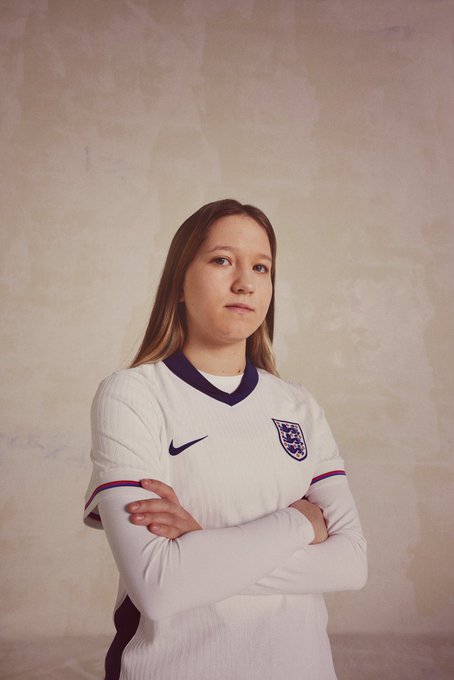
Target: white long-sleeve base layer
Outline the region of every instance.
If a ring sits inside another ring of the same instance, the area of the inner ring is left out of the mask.
[[[291,386],[262,371],[251,391],[247,386],[237,403],[229,403],[188,382],[188,372],[178,375],[179,366],[160,363],[119,372],[101,384],[92,410],[94,475],[87,496],[87,522],[97,523],[99,513],[120,572],[120,587],[116,611],[118,634],[108,662],[107,680],[313,680],[335,680],[326,628],[326,611],[321,592],[361,588],[365,580],[365,543],[339,455],[320,409],[304,389]],[[129,522],[125,504],[151,495],[136,485],[138,479],[152,476],[171,484],[188,510],[207,528],[172,541],[160,538]],[[313,537],[312,526],[300,512],[286,506],[303,495],[323,508],[331,536],[321,545],[308,545]],[[244,448],[245,424],[253,432]],[[198,423],[194,418],[196,407],[200,408]]]

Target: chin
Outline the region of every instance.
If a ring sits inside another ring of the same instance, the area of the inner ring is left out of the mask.
[[[247,333],[228,333],[222,336],[222,341],[226,344],[231,345],[235,344],[246,343],[247,339],[254,333],[256,329],[252,329]]]

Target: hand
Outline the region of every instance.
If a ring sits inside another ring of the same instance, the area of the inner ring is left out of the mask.
[[[130,503],[126,507],[130,515],[130,520],[133,524],[146,526],[150,532],[168,539],[175,539],[191,531],[203,529],[196,521],[181,505],[172,487],[159,481],[146,479],[141,481],[141,486],[161,497],[157,499],[149,499]]]
[[[316,505],[305,499],[301,499],[293,503],[289,507],[297,508],[312,524],[315,536],[311,544],[316,544],[324,542],[328,537],[327,529],[324,517],[321,509]]]

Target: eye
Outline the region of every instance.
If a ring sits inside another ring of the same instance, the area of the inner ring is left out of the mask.
[[[213,258],[213,262],[221,266],[225,266],[229,264],[231,262],[225,257],[218,257],[214,259]]]
[[[267,273],[269,272],[269,268],[266,265],[262,264],[258,264],[254,266],[254,270],[259,272],[260,273]]]

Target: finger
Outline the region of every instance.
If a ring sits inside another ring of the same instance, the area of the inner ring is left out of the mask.
[[[142,487],[155,493],[161,497],[161,498],[165,498],[173,502],[178,503],[178,499],[172,487],[158,480],[144,479],[140,481]]]
[[[162,524],[167,526],[182,527],[182,518],[172,513],[161,512],[157,513],[144,512],[142,513],[132,513],[130,516],[130,521],[134,524],[147,526],[156,523]]]
[[[159,498],[148,499],[127,504],[126,508],[129,513],[140,513],[165,511],[170,512],[174,511],[177,512],[177,508],[182,507],[170,501]]]
[[[143,525],[147,526],[152,524],[153,520],[153,515],[150,513],[134,513],[130,515],[129,520],[132,523],[138,525]]]
[[[158,524],[153,524],[148,527],[149,532],[154,534],[163,538],[174,540],[175,539],[182,535],[182,531],[174,527],[167,526]]]
[[[166,513],[153,513],[151,516],[151,520],[150,525],[157,524],[169,527],[174,527],[181,530],[183,525],[182,524],[181,519],[172,514]]]

